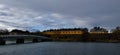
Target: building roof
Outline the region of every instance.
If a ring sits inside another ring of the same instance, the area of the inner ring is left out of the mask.
[[[69,28],[67,29],[52,29],[44,31],[42,32],[53,31],[72,31],[77,30],[84,31],[88,32],[88,29],[86,28]]]

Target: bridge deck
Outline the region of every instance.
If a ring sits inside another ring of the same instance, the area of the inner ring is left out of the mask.
[[[33,38],[44,39],[48,39],[48,37],[41,36],[31,35],[0,35],[0,38],[7,39],[13,39],[22,38],[26,39],[29,38]]]

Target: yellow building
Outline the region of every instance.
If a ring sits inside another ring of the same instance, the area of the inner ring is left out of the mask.
[[[62,35],[73,34],[79,34],[79,35],[83,34],[83,31],[77,30],[71,30],[67,31],[61,31],[58,33]]]
[[[87,32],[87,29],[82,29],[78,28],[80,29],[65,29],[51,30],[43,31],[42,34],[47,36],[51,38],[52,40],[56,40],[69,41],[77,41],[81,39],[82,35],[86,32]]]
[[[98,27],[95,27],[90,30],[90,34],[107,34],[108,32],[106,29]]]
[[[67,31],[53,31],[43,32],[43,34],[51,35],[58,34],[62,35],[73,34],[83,34],[83,31],[78,31],[80,30],[76,31],[78,30],[71,30]]]
[[[42,32],[43,34],[50,35],[82,35],[85,31],[82,29],[61,29],[57,30],[49,30]]]
[[[108,32],[88,32],[91,34],[108,34]]]

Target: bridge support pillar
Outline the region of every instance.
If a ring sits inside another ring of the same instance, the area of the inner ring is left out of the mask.
[[[37,38],[35,38],[31,41],[33,42],[36,43],[34,42],[39,42]]]
[[[20,38],[22,39],[17,39],[16,42],[18,44],[24,43],[24,39]]]
[[[6,41],[5,40],[0,38],[0,45],[5,45]]]

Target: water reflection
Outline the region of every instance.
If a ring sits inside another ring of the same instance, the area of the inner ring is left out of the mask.
[[[74,42],[42,42],[40,43],[26,44],[14,45],[10,45],[0,46],[0,54],[3,55],[120,55],[120,43],[90,43]]]

